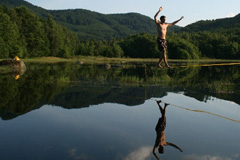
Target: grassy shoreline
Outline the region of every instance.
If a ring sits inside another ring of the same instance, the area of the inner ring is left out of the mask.
[[[94,64],[113,63],[129,63],[133,62],[138,63],[157,63],[159,59],[157,58],[116,58],[98,57],[79,56],[78,57],[68,58],[51,57],[47,57],[31,58],[21,59],[25,62],[30,63],[56,63],[67,62],[74,63],[81,62],[85,64]],[[201,63],[220,62],[226,62],[224,63],[231,62],[240,62],[240,60],[233,60],[215,59],[205,59],[191,60],[173,59],[168,59],[169,63],[173,62],[174,63],[178,62],[193,63]]]

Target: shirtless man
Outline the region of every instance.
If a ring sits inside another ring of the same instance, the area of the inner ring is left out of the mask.
[[[153,154],[156,158],[156,159],[160,160],[161,159],[157,156],[156,151],[158,147],[158,150],[161,155],[162,154],[164,153],[164,147],[162,146],[171,146],[176,148],[179,149],[180,152],[183,152],[181,148],[180,148],[176,145],[172,143],[168,142],[166,142],[165,131],[164,131],[166,127],[166,108],[168,104],[165,104],[164,109],[160,106],[161,101],[157,101],[157,103],[159,107],[162,117],[160,118],[159,119],[157,124],[155,130],[157,134],[156,140],[154,145],[153,148]]]
[[[159,50],[163,53],[160,56],[159,62],[158,65],[161,69],[162,67],[161,63],[163,59],[165,63],[168,68],[170,67],[167,61],[166,51],[167,47],[167,43],[166,39],[167,29],[168,27],[174,25],[184,18],[183,16],[178,20],[172,23],[165,23],[166,19],[165,15],[160,17],[160,23],[159,20],[157,18],[159,14],[162,10],[164,8],[160,7],[158,12],[156,13],[154,17],[156,25],[157,25],[158,36],[157,41]]]

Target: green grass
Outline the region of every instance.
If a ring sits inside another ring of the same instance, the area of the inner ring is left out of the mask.
[[[9,73],[7,72],[11,71],[9,67],[4,67],[0,66],[0,73],[4,74],[2,73]]]
[[[57,57],[42,57],[38,58],[34,58],[20,59],[25,62],[38,63],[53,63],[68,62],[76,62],[76,60],[72,59],[61,58]]]
[[[70,62],[74,63],[79,62],[79,61],[84,63],[85,64],[95,64],[114,63],[118,64],[123,63],[128,63],[132,62],[139,63],[157,63],[159,59],[157,58],[116,58],[98,57],[81,56],[77,56],[79,57],[67,58],[51,57],[47,57],[33,58],[21,59],[25,62],[36,63],[53,63]],[[213,59],[207,59],[189,60],[170,59],[169,58],[169,63],[175,63],[179,62],[186,63],[201,63],[226,62],[224,63],[230,62],[228,63],[235,62],[240,62],[240,60],[231,60]]]
[[[79,62],[79,61],[84,63],[85,64],[95,64],[112,63],[119,63],[136,62],[156,62],[159,60],[155,59],[149,59],[131,58],[116,58],[98,57],[80,56],[67,59],[69,58],[48,57],[35,58],[21,59],[25,62],[36,63],[53,63],[68,62],[72,62],[74,63]]]

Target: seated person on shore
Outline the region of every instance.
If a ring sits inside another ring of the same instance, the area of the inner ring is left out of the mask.
[[[15,56],[13,60],[14,61],[20,61],[19,57]]]

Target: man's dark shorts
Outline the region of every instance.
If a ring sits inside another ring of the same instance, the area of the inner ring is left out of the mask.
[[[166,127],[166,119],[164,117],[160,117],[162,118],[159,118],[158,122],[155,128],[156,133],[157,132],[162,131],[164,131]]]
[[[167,43],[166,39],[163,39],[157,38],[158,47],[160,51],[164,51],[162,50],[167,49]]]

